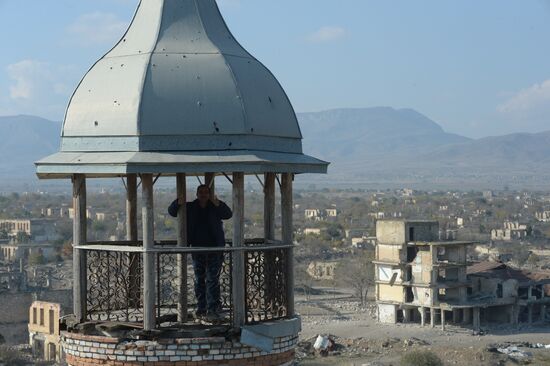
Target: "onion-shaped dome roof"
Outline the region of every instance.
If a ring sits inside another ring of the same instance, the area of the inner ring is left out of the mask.
[[[269,171],[326,172],[327,163],[302,155],[302,137],[296,115],[286,94],[272,73],[241,46],[229,31],[214,0],[141,0],[131,25],[117,45],[96,63],[84,77],[71,98],[63,124],[61,151],[37,163],[38,175],[44,177],[80,173],[104,175],[134,172],[168,173],[197,171],[209,164],[211,169],[251,172]]]

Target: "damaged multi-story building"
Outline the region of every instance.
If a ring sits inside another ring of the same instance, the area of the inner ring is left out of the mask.
[[[469,266],[466,249],[474,242],[462,241],[439,241],[439,223],[435,221],[380,220],[377,224],[377,244],[374,264],[376,268],[376,298],[378,305],[378,321],[386,323],[409,322],[419,322],[422,326],[429,323],[433,328],[437,323],[444,328],[447,323],[470,325],[478,331],[482,322],[509,322],[513,324],[524,321],[546,320],[546,304],[550,299],[546,295],[550,281],[550,274],[541,273],[535,274],[509,268],[500,263],[494,264],[480,263]]]

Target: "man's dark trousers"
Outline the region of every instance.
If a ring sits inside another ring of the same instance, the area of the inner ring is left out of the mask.
[[[218,313],[221,309],[221,299],[220,283],[219,281],[224,259],[224,253],[204,253],[202,254],[194,254],[192,255],[195,278],[194,288],[197,301],[197,311],[203,313],[207,311],[210,313]]]

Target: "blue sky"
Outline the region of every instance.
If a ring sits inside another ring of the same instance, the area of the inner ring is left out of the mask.
[[[413,108],[435,120],[448,131],[474,137],[520,132],[536,132],[550,129],[550,0],[277,0],[219,0],[222,12],[233,33],[246,48],[269,67],[280,80],[298,112],[315,111],[343,107],[391,106]],[[61,121],[70,94],[88,68],[116,42],[131,19],[139,0],[0,0],[0,115],[31,114]]]

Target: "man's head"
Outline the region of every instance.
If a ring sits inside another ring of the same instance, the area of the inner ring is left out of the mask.
[[[206,184],[205,186],[204,184],[197,187],[197,191],[196,195],[200,205],[204,207],[207,205],[210,198],[210,189]]]

